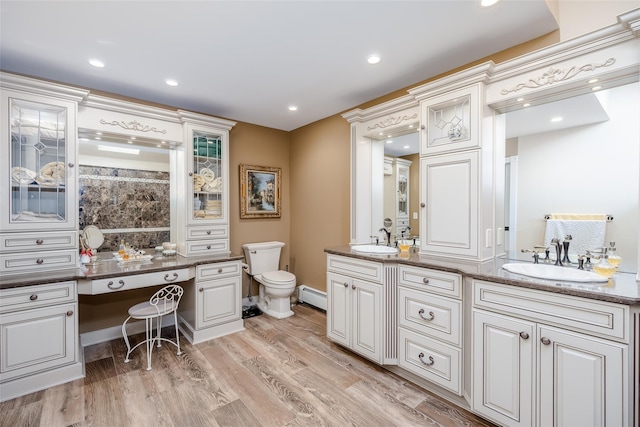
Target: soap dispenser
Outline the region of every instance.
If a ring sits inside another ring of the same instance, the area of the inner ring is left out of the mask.
[[[621,258],[617,253],[615,246],[615,242],[611,240],[610,245],[608,249],[608,262],[616,268],[616,270],[618,269],[621,262]]]
[[[616,267],[609,263],[608,256],[608,248],[604,247],[606,248],[602,248],[602,252],[600,256],[599,262],[593,265],[593,271],[598,274],[607,278],[612,278],[616,271]]]

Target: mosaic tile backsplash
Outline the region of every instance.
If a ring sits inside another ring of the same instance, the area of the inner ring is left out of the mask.
[[[105,241],[98,251],[118,251],[119,242],[123,239],[135,248],[152,248],[170,239],[170,172],[164,172],[80,165],[79,171],[80,175],[79,222],[81,231],[86,225],[94,225],[104,232]]]

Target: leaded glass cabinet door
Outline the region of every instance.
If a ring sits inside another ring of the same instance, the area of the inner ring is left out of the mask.
[[[3,231],[22,231],[75,229],[77,224],[76,171],[76,155],[75,144],[76,124],[75,119],[76,105],[72,102],[8,91],[2,91],[2,118],[4,123],[2,135],[2,194],[1,221]]]
[[[191,140],[193,148],[193,164],[191,185],[193,192],[193,203],[189,210],[188,220],[191,225],[203,225],[209,223],[215,223],[226,222],[227,200],[224,189],[227,173],[226,169],[227,163],[223,160],[227,157],[226,149],[227,145],[222,133],[203,130],[193,129]]]

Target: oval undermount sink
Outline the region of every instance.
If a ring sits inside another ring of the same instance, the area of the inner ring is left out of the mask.
[[[535,264],[509,263],[503,265],[502,268],[512,273],[548,280],[554,280],[576,282],[607,282],[608,279],[593,272],[582,270],[578,270],[577,268],[556,266],[552,265]]]
[[[392,247],[379,245],[355,245],[350,248],[356,252],[375,254],[397,254],[398,250]]]

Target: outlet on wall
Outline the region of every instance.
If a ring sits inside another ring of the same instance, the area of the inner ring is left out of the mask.
[[[413,219],[416,220],[418,219],[418,214],[417,212],[413,212],[412,215]]]

